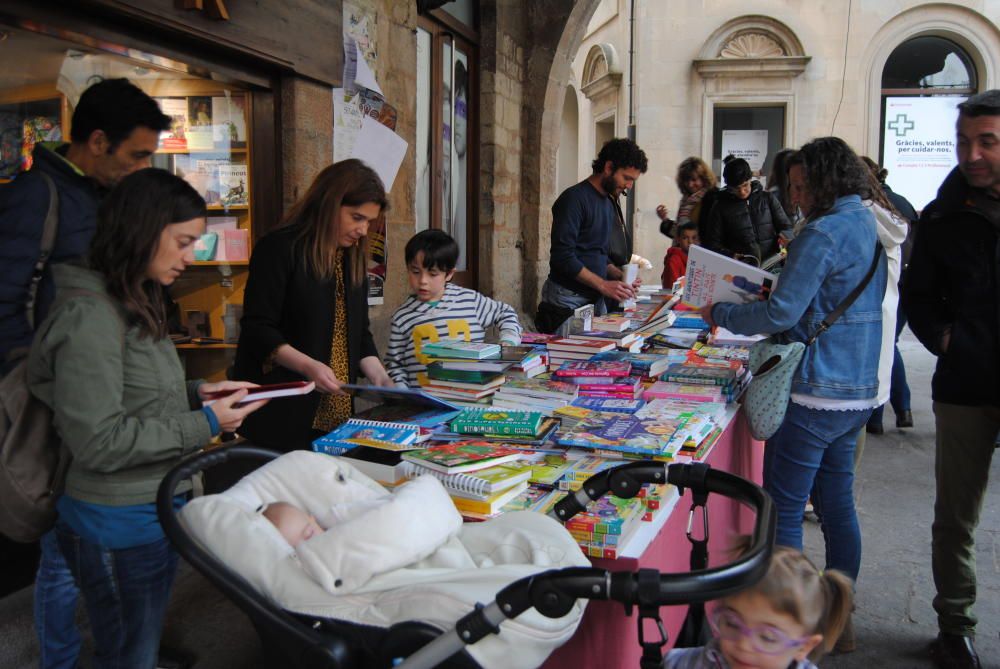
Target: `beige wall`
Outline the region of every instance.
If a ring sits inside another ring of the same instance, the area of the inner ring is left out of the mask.
[[[650,159],[650,171],[640,179],[637,190],[636,251],[652,260],[655,269],[644,274],[645,280],[657,280],[666,240],[659,234],[655,207],[662,202],[674,213],[680,198],[673,180],[676,166],[687,155],[707,156],[711,148],[710,126],[712,101],[778,102],[786,105],[786,144],[796,147],[816,136],[834,134],[842,137],[862,153],[878,154],[879,86],[882,65],[895,46],[919,34],[938,34],[957,41],[975,57],[983,89],[1000,86],[1000,0],[925,3],[918,0],[863,0],[817,3],[800,0],[716,0],[710,3],[666,2],[638,2],[635,92],[637,140]],[[733,18],[759,14],[777,19],[796,36],[809,60],[802,74],[789,78],[746,75],[736,79],[702,78],[691,64],[704,53],[715,32]],[[603,0],[573,60],[572,77],[580,82],[587,53],[595,43],[612,43],[622,60],[622,78],[617,103],[618,133],[623,137],[627,128],[629,0]],[[579,175],[586,175],[595,152],[593,122],[601,111],[580,92],[579,96]]]

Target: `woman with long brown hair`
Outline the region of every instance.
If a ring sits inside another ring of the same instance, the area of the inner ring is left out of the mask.
[[[56,302],[37,332],[29,357],[28,380],[32,393],[52,410],[54,428],[72,456],[66,476],[65,490],[57,502],[56,538],[85,601],[94,639],[93,665],[102,669],[151,669],[155,666],[161,630],[178,558],[158,523],[155,501],[159,484],[169,470],[186,455],[204,446],[219,432],[237,430],[245,416],[262,405],[258,402],[236,407],[253,384],[230,381],[215,383],[186,381],[175,347],[167,336],[163,293],[194,260],[194,244],[205,231],[205,201],[185,180],[159,169],[142,169],[123,178],[101,206],[87,265],[61,264],[52,267],[57,290]],[[220,390],[231,394],[205,407],[202,402]]]
[[[362,374],[375,385],[394,385],[381,363],[369,327],[367,300],[368,227],[383,218],[389,201],[378,175],[358,159],[335,162],[320,172],[304,196],[291,208],[282,226],[256,243],[251,260],[235,367],[235,377],[267,384],[311,379],[319,393],[283,399],[248,419],[240,433],[259,444],[282,450],[308,448],[314,437],[329,431],[352,415],[351,397],[340,388],[344,383],[353,382]]]

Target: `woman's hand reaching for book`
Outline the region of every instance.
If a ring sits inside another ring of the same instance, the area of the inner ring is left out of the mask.
[[[208,407],[215,415],[220,429],[224,432],[235,432],[242,424],[245,417],[268,403],[267,399],[251,402],[242,405],[238,405],[247,395],[247,388],[256,384],[242,384],[237,390],[215,401]],[[223,382],[219,384],[204,384],[199,389],[199,393],[202,387],[210,385],[214,386],[240,382]],[[227,388],[221,388],[224,392]]]
[[[224,381],[215,383],[209,382],[203,383],[198,386],[198,397],[203,401],[211,399],[216,399],[221,395],[245,388],[253,388],[259,385],[251,382],[237,381]]]
[[[336,395],[343,395],[348,394],[340,388],[345,382],[339,379],[328,365],[313,359],[302,371],[303,375],[311,381],[315,382],[318,391]]]

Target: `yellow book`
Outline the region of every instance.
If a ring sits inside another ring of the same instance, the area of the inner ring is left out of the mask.
[[[453,503],[460,513],[470,512],[475,514],[490,515],[494,515],[508,502],[516,497],[528,487],[527,481],[519,484],[495,494],[483,500],[474,499],[452,496]]]

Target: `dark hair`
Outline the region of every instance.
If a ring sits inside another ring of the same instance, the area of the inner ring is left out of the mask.
[[[961,103],[957,105],[960,115],[967,117],[992,116],[1000,115],[1000,89],[991,89],[972,96]]]
[[[454,85],[456,98],[459,94],[459,91],[463,91],[468,98],[468,73],[465,64],[459,60],[455,66],[455,83]]]
[[[147,277],[147,269],[157,250],[162,231],[171,224],[206,216],[206,202],[189,183],[165,170],[146,167],[123,178],[107,197],[99,208],[96,232],[89,250],[89,266],[104,276],[108,293],[123,304],[131,322],[137,323],[142,335],[157,338],[166,337],[166,315],[162,286]]]
[[[296,242],[304,253],[307,265],[315,278],[328,281],[334,277],[338,244],[340,206],[358,206],[372,202],[381,208],[378,224],[382,224],[388,205],[388,199],[382,181],[375,171],[359,159],[348,159],[329,165],[318,174],[307,191],[289,210],[281,226],[296,227]],[[347,250],[350,260],[352,287],[361,285],[366,275],[368,254],[368,239],[366,235],[353,247]]]
[[[715,187],[717,179],[710,166],[700,158],[692,156],[683,160],[678,167],[676,178],[676,182],[679,189],[684,195],[690,195],[684,191],[684,182],[695,176],[701,179],[704,183],[706,188],[710,189]]]
[[[752,171],[747,161],[741,158],[737,158],[733,155],[729,155],[724,159],[723,176],[726,186],[732,188],[740,185],[750,180],[753,176]]]
[[[845,141],[837,137],[824,137],[813,140],[805,145],[788,159],[787,165],[789,169],[795,165],[801,165],[805,173],[806,186],[814,203],[813,210],[807,215],[810,220],[817,218],[832,208],[837,198],[849,195],[858,195],[863,199],[871,199],[873,195],[871,172]]]
[[[687,221],[677,226],[675,236],[680,237],[681,233],[692,230],[696,232],[698,231],[698,226],[697,222],[693,221]]]
[[[874,160],[867,156],[860,156],[861,160],[865,163],[880,184],[884,184],[888,174],[888,170],[879,166]]]
[[[136,127],[142,126],[154,131],[164,131],[170,127],[171,118],[163,113],[157,103],[147,94],[124,78],[104,80],[91,86],[82,93],[73,113],[71,127],[71,142],[84,144],[95,130],[103,130],[110,143],[110,151],[114,151],[120,143],[128,137]]]
[[[795,153],[795,149],[784,149],[777,153],[774,157],[770,174],[768,178],[768,188],[774,190],[782,207],[786,214],[791,215],[794,209],[791,204],[789,195],[788,168],[787,159]]]
[[[405,261],[407,265],[411,264],[419,253],[423,251],[422,266],[427,269],[437,269],[444,272],[449,272],[455,268],[459,254],[459,247],[455,240],[442,230],[429,229],[420,232],[413,236],[407,243],[405,247]]]
[[[616,138],[604,143],[597,157],[592,163],[592,168],[594,175],[603,172],[604,166],[609,160],[612,164],[612,172],[624,168],[636,168],[642,173],[646,173],[648,166],[647,157],[641,148],[632,140],[625,138]]]

